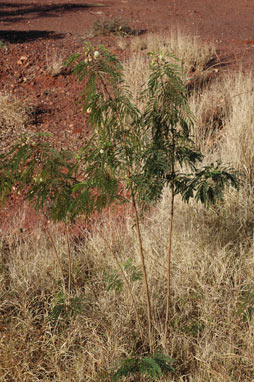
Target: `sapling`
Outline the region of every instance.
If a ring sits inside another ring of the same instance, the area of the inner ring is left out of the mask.
[[[138,110],[132,102],[131,97],[123,81],[122,68],[119,61],[101,47],[96,51],[101,53],[95,58],[94,49],[90,44],[86,46],[84,56],[80,54],[71,57],[68,64],[76,63],[73,72],[86,84],[79,100],[83,105],[83,111],[89,110],[88,121],[97,138],[96,145],[102,147],[103,163],[117,179],[119,184],[124,185],[127,192],[125,196],[133,205],[135,216],[136,226],[147,299],[148,332],[150,353],[153,353],[154,344],[152,338],[152,313],[148,279],[145,262],[139,219],[138,206],[149,205],[160,199],[165,186],[170,187],[171,197],[168,248],[168,262],[166,307],[163,343],[166,347],[170,306],[171,264],[175,195],[180,194],[185,202],[192,198],[207,205],[222,197],[225,186],[230,185],[237,187],[237,180],[232,170],[217,163],[199,169],[197,164],[202,162],[204,156],[195,146],[191,138],[191,130],[193,123],[193,117],[188,106],[187,91],[181,78],[182,73],[176,58],[171,55],[151,55],[150,77],[141,92],[141,96],[144,106],[144,111]],[[87,61],[87,57],[94,57],[94,59]]]
[[[113,377],[115,380],[131,374],[147,375],[153,380],[159,378],[163,372],[171,370],[170,361],[165,355],[156,356],[152,324],[152,310],[149,283],[145,261],[140,224],[140,213],[143,208],[159,200],[165,187],[170,187],[171,200],[169,214],[169,226],[167,272],[167,289],[163,344],[166,348],[170,307],[171,263],[175,197],[179,194],[186,203],[192,198],[207,205],[222,197],[225,186],[230,185],[237,187],[237,180],[232,170],[217,163],[198,168],[204,157],[195,146],[191,138],[191,130],[193,117],[189,109],[186,90],[181,77],[182,73],[177,61],[172,55],[150,55],[151,63],[149,79],[140,91],[144,107],[140,111],[132,100],[131,95],[124,81],[124,71],[121,62],[102,46],[96,48],[86,43],[83,52],[72,55],[65,63],[73,68],[73,72],[85,85],[77,101],[82,105],[86,121],[91,131],[91,136],[86,145],[76,153],[55,150],[48,143],[34,140],[22,142],[15,146],[1,161],[0,171],[5,175],[1,184],[1,197],[15,184],[24,194],[25,198],[32,202],[36,209],[45,213],[54,221],[73,222],[80,214],[88,216],[96,211],[101,211],[114,202],[130,203],[133,208],[145,289],[147,310],[147,325],[149,348],[145,353],[145,357],[136,355],[122,364]],[[130,293],[134,306],[135,302],[130,286],[119,261],[115,258]],[[69,267],[69,290],[71,269],[70,246],[68,241]]]
[[[223,166],[219,163],[211,164],[203,168],[197,168],[198,163],[202,161],[203,155],[195,146],[191,138],[191,129],[193,125],[193,117],[188,106],[187,91],[181,78],[182,73],[179,65],[172,63],[172,58],[176,63],[176,58],[170,54],[157,56],[151,53],[152,61],[150,76],[142,96],[146,106],[143,116],[144,127],[150,131],[151,139],[144,153],[143,175],[148,185],[144,190],[145,194],[144,198],[149,198],[153,201],[161,197],[162,191],[165,186],[169,186],[171,195],[168,246],[168,263],[166,309],[164,331],[164,347],[167,339],[171,291],[170,290],[172,245],[175,197],[178,193],[186,203],[192,198],[205,204],[214,203],[218,198],[222,198],[224,188],[228,185],[239,186],[233,170]]]
[[[92,46],[87,44],[84,49],[84,53],[71,56],[67,62],[68,66],[75,64],[73,71],[80,81],[84,81],[85,85],[78,102],[82,104],[83,110],[87,117],[87,121],[93,133],[93,143],[83,150],[82,164],[86,157],[87,165],[83,176],[87,176],[90,167],[94,168],[98,154],[99,158],[96,167],[97,171],[103,171],[111,181],[115,178],[117,186],[115,190],[114,198],[119,198],[119,188],[124,187],[124,199],[132,204],[134,210],[138,242],[146,293],[149,347],[151,352],[153,348],[152,331],[152,315],[150,295],[140,228],[138,208],[137,204],[142,187],[139,174],[143,161],[142,154],[144,149],[145,139],[139,111],[133,103],[128,89],[124,83],[123,70],[122,64],[115,56],[111,54],[101,45],[97,50]],[[87,190],[87,183],[82,182],[79,187],[79,194]],[[93,178],[101,174],[93,172]]]

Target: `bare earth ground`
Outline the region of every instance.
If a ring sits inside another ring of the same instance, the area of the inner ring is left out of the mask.
[[[85,119],[74,105],[75,98],[78,94],[80,87],[66,72],[53,77],[48,71],[53,56],[64,59],[80,49],[94,22],[117,18],[125,21],[135,30],[148,32],[166,32],[178,26],[186,32],[199,37],[204,41],[211,41],[215,43],[220,58],[229,63],[225,70],[230,70],[239,65],[251,70],[254,59],[254,4],[253,0],[104,0],[90,0],[89,4],[81,0],[57,0],[42,1],[28,0],[18,1],[11,0],[4,2],[0,2],[0,40],[4,41],[8,49],[0,49],[0,92],[7,92],[13,94],[26,101],[33,109],[33,119],[29,128],[36,131],[52,132],[56,144],[60,147],[69,143],[73,148],[78,147],[88,134],[85,124]],[[127,53],[121,50],[117,45],[114,37],[98,37],[89,39],[95,43],[103,43],[117,54],[124,59]]]

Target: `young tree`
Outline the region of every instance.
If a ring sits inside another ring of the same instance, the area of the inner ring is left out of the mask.
[[[146,88],[143,93],[143,97],[146,102],[146,107],[143,117],[143,122],[145,129],[149,130],[151,138],[145,150],[144,156],[143,175],[145,179],[144,196],[152,201],[161,197],[164,186],[170,187],[171,199],[169,216],[168,259],[168,265],[166,308],[164,334],[164,347],[167,339],[170,303],[171,267],[173,228],[175,197],[179,193],[187,203],[191,197],[205,204],[214,203],[217,199],[222,198],[224,189],[227,185],[238,186],[236,177],[232,169],[224,167],[217,163],[201,168],[196,167],[202,161],[203,155],[195,146],[191,138],[191,129],[193,125],[192,115],[188,106],[187,91],[181,79],[182,74],[179,66],[171,62],[176,59],[173,55],[158,56],[151,54],[152,60],[150,76]]]
[[[0,157],[0,171],[3,175],[0,185],[2,199],[13,185],[23,192],[26,199],[32,202],[36,209],[42,211],[55,221],[73,221],[81,214],[88,216],[96,210],[101,211],[105,207],[116,201],[130,203],[133,207],[147,303],[147,326],[150,357],[130,359],[130,362],[125,361],[115,375],[115,380],[130,373],[146,373],[155,380],[162,372],[171,370],[170,360],[164,356],[154,353],[154,341],[152,327],[152,310],[149,285],[140,227],[140,215],[141,209],[159,200],[165,187],[170,187],[171,199],[169,215],[168,260],[166,307],[163,342],[165,347],[167,342],[170,305],[171,263],[175,197],[179,194],[186,203],[192,198],[207,205],[222,197],[224,188],[228,185],[237,186],[237,180],[233,170],[217,163],[204,167],[198,167],[204,158],[191,140],[192,115],[189,109],[186,90],[181,77],[182,73],[176,59],[171,55],[150,55],[151,63],[149,80],[140,91],[144,106],[144,111],[139,110],[133,101],[128,88],[124,81],[124,70],[120,61],[102,46],[96,48],[87,43],[82,53],[75,54],[68,59],[67,63],[79,80],[85,84],[77,102],[81,104],[91,131],[91,136],[87,144],[76,153],[55,150],[40,137],[20,142],[5,156]]]
[[[173,224],[175,195],[180,194],[187,203],[191,197],[207,206],[223,196],[224,188],[229,185],[238,187],[237,179],[232,169],[222,166],[219,162],[199,169],[196,165],[202,161],[203,155],[195,146],[191,138],[192,116],[188,105],[187,91],[181,78],[182,74],[176,58],[172,55],[160,55],[150,54],[151,59],[150,74],[148,81],[141,90],[141,97],[145,106],[144,112],[139,111],[133,103],[123,77],[123,68],[119,60],[107,52],[102,46],[97,49],[87,44],[84,54],[73,55],[68,62],[69,65],[77,63],[72,72],[86,84],[79,100],[83,105],[83,112],[89,112],[89,121],[92,129],[97,137],[96,144],[103,154],[104,165],[113,173],[119,184],[123,184],[135,211],[136,226],[145,285],[147,300],[148,332],[149,337],[150,351],[153,352],[152,329],[152,314],[148,279],[145,265],[145,261],[140,228],[138,206],[150,205],[160,199],[165,185],[171,188],[171,199],[168,247],[168,271],[164,339],[164,345],[167,339],[170,301],[171,256],[172,250]]]

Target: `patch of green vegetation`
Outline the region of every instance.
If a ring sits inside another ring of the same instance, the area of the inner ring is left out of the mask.
[[[6,44],[3,40],[0,40],[0,49],[8,50],[8,48]]]

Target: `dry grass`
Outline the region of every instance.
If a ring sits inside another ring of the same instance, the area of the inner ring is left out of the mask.
[[[178,30],[169,34],[148,34],[143,36],[139,36],[131,39],[119,39],[118,44],[121,49],[129,49],[134,53],[125,64],[125,74],[126,80],[135,100],[139,99],[140,89],[147,79],[149,74],[149,66],[148,53],[151,52],[164,55],[170,53],[178,59],[178,62],[172,58],[172,62],[182,67],[183,71],[183,79],[190,92],[196,89],[198,93],[200,88],[210,81],[210,80],[217,72],[218,59],[216,53],[215,47],[211,44],[203,44],[198,37],[188,36]]]
[[[6,93],[0,93],[0,105],[1,117],[0,122],[1,130],[9,127],[10,128],[21,129],[29,123],[31,117],[29,112],[30,110],[24,102],[16,97]]]
[[[189,72],[197,70],[204,70],[210,61],[216,57],[216,51],[214,46],[212,43],[208,44],[203,44],[198,36],[191,36],[183,33],[179,29],[168,34],[151,34],[131,40],[130,48],[134,51],[145,50],[149,52],[151,51],[161,53],[171,52],[172,53],[181,60],[183,66],[186,72]]]
[[[226,121],[230,117],[232,110],[232,95],[228,80],[223,77],[220,77],[204,88],[202,92],[198,90],[194,91],[189,100],[189,104],[194,117],[194,126],[193,133],[195,142],[204,154],[211,153],[218,144],[222,136]]]
[[[8,146],[16,140],[23,134],[28,132],[27,128],[33,119],[33,107],[23,100],[19,99],[15,96],[10,94],[4,93],[0,93],[0,146],[1,150],[6,150]]]
[[[106,376],[106,370],[120,358],[134,351],[143,352],[147,347],[146,330],[145,298],[142,281],[131,282],[131,286],[142,323],[141,331],[136,321],[133,306],[127,289],[108,288],[109,284],[104,271],[117,275],[119,271],[112,255],[112,250],[123,264],[131,258],[134,266],[140,266],[133,220],[129,215],[126,226],[118,223],[113,219],[95,226],[93,236],[84,231],[82,239],[72,241],[73,270],[71,298],[75,298],[73,308],[60,314],[56,327],[51,317],[61,288],[60,275],[51,245],[45,233],[39,226],[32,234],[24,233],[18,237],[8,236],[2,237],[1,296],[1,338],[0,379],[7,382],[12,378],[16,381],[52,380],[61,381],[102,381],[100,372]],[[254,277],[253,256],[254,247],[252,233],[254,218],[246,203],[245,195],[229,191],[223,204],[209,211],[198,205],[185,206],[178,199],[174,239],[172,277],[173,301],[169,335],[166,352],[175,359],[175,374],[166,381],[186,381],[185,374],[192,381],[252,381],[254,376],[253,359],[253,322],[252,317]],[[152,295],[154,322],[154,336],[159,350],[163,331],[166,285],[166,254],[168,223],[168,197],[166,193],[163,200],[144,221],[142,229]],[[67,279],[67,261],[65,236],[52,227],[53,232]]]
[[[140,90],[147,80],[149,73],[149,61],[147,57],[140,53],[137,53],[128,60],[124,65],[125,69],[125,79],[134,100],[138,106],[142,109],[142,102],[139,101],[140,95]]]
[[[124,37],[136,35],[140,34],[140,31],[137,31],[133,29],[123,20],[116,18],[115,18],[108,20],[96,21],[93,25],[91,32],[91,36],[110,35],[120,36]]]
[[[213,73],[218,61],[215,48],[213,44],[203,44],[198,37],[185,35],[179,30],[178,30],[169,34],[149,34],[131,39],[119,39],[118,42],[119,46],[123,49],[129,49],[135,53],[126,66],[131,78],[135,73],[137,68],[137,78],[142,70],[139,69],[141,61],[145,61],[141,65],[143,69],[141,79],[146,78],[148,71],[148,66],[145,58],[148,52],[154,52],[158,54],[164,54],[171,53],[180,60],[179,64],[182,66],[187,86],[191,89],[198,88],[206,82],[207,82]]]
[[[223,140],[221,144],[222,159],[230,162],[248,178],[248,182],[252,185],[254,177],[254,155],[252,143],[254,138],[253,124],[254,122],[254,96],[253,73],[247,73],[239,72],[239,73],[228,78],[225,82],[225,87],[231,95],[231,112],[225,120],[225,128],[223,134]]]
[[[252,185],[254,173],[254,156],[252,144],[254,138],[253,134],[254,108],[254,97],[253,72],[246,73],[239,71],[221,77],[207,86],[202,92],[198,91],[194,92],[189,101],[191,109],[195,118],[195,123],[193,133],[196,144],[206,153],[210,153],[215,158],[220,159],[224,162],[231,163],[247,180],[248,184]]]
[[[239,193],[230,189],[226,192],[224,200],[208,210],[198,204],[184,204],[180,199],[176,199],[172,270],[172,307],[166,352],[175,360],[175,372],[162,382],[252,382],[254,378],[254,318],[254,263],[253,259],[254,247],[253,233],[254,223],[252,184],[253,180],[253,94],[252,75],[241,72],[229,75],[206,86],[201,93],[200,89],[193,92],[190,98],[191,108],[196,117],[193,133],[195,141],[208,155],[209,159],[230,162],[242,173],[242,186]],[[135,311],[127,288],[123,285],[113,254],[117,256],[123,266],[130,258],[137,271],[140,266],[134,223],[131,212],[126,210],[126,219],[119,219],[115,213],[94,225],[92,232],[85,231],[71,240],[72,266],[71,295],[58,319],[54,323],[54,307],[61,304],[61,279],[52,246],[46,234],[38,224],[32,232],[24,232],[14,236],[15,227],[22,227],[24,216],[20,213],[20,222],[16,219],[1,237],[0,284],[0,380],[4,382],[11,381],[64,381],[72,382],[89,381],[94,382],[111,381],[106,371],[120,359],[134,352],[141,353],[147,349],[146,316],[145,294],[142,280],[132,281],[126,270],[141,322],[141,328],[135,318]],[[169,197],[166,191],[159,204],[142,219],[142,233],[152,297],[154,327],[153,333],[157,349],[161,350],[165,309],[166,279],[166,260],[169,214]],[[128,82],[134,91],[145,78],[145,63],[142,52],[126,64]],[[66,238],[60,227],[51,226],[62,264],[66,281],[68,272]]]
[[[54,77],[58,76],[60,74],[64,71],[64,67],[65,57],[60,53],[55,51],[51,52],[48,50],[47,49],[46,56],[46,72]]]

